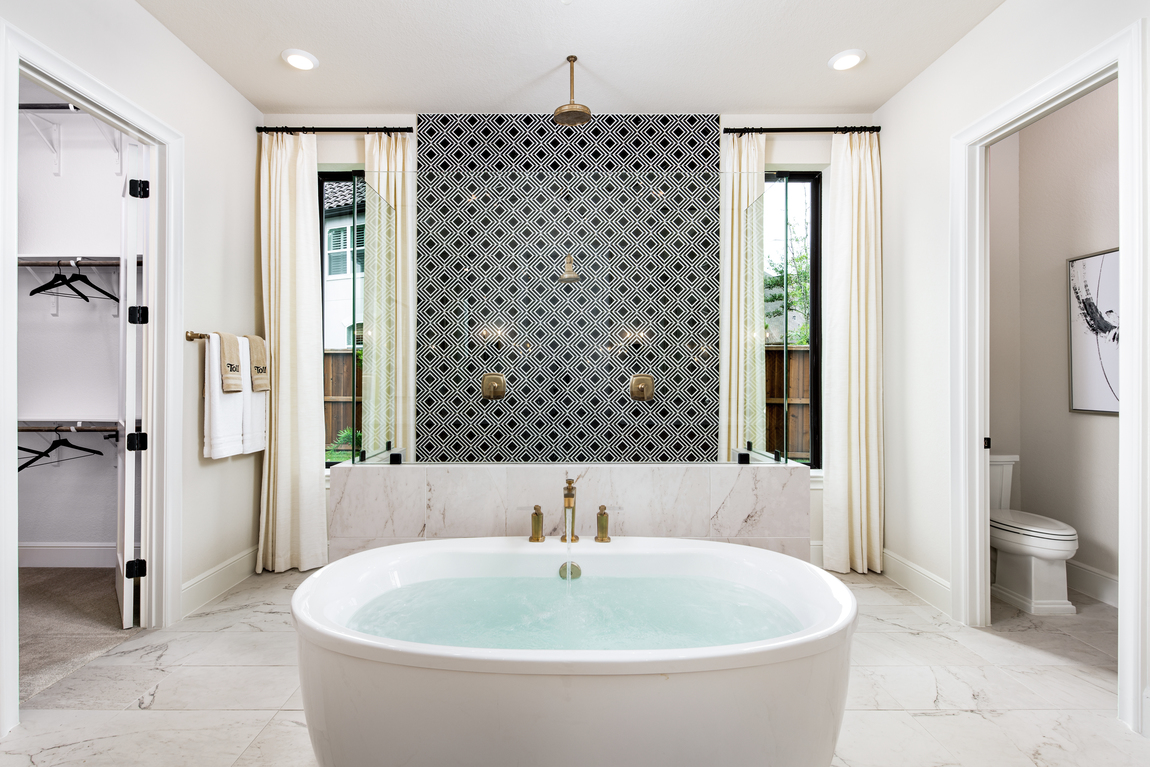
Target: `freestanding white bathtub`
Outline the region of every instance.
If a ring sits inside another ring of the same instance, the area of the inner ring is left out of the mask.
[[[379,638],[344,627],[356,609],[388,590],[430,579],[485,576],[556,577],[567,548],[556,538],[533,544],[521,537],[442,540],[396,545],[356,554],[329,565],[306,580],[291,600],[299,642],[299,664],[305,714],[316,757],[324,767],[592,767],[656,765],[663,767],[826,767],[832,760],[847,695],[850,644],[858,611],[850,590],[823,570],[792,557],[748,546],[682,539],[616,538],[604,545],[585,538],[571,548],[585,575],[698,575],[722,578],[766,592],[789,608],[806,628],[796,633],[765,641],[692,649],[621,651],[508,650],[441,646]]]

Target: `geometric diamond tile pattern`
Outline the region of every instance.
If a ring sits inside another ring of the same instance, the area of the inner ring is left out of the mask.
[[[603,115],[576,129],[556,126],[549,115],[422,115],[418,123],[416,448],[421,461],[570,461],[701,462],[718,460],[720,264],[720,131],[718,115]],[[655,400],[639,403],[629,397],[629,379],[636,372],[655,376]],[[480,378],[488,371],[505,374],[508,394],[501,400],[483,401]],[[569,285],[556,281],[568,252],[583,280]]]

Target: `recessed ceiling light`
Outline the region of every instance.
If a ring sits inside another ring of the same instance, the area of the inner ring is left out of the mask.
[[[313,55],[305,51],[298,49],[286,49],[281,53],[281,57],[290,65],[301,70],[309,70],[317,68],[319,64],[318,59]]]
[[[851,49],[839,53],[830,59],[828,66],[833,69],[841,71],[855,67],[865,59],[866,55],[865,51],[858,49]]]

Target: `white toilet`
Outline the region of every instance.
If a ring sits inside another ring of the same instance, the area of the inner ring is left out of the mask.
[[[1078,536],[1074,528],[1062,522],[1036,514],[1009,509],[1013,468],[1019,456],[990,456],[990,540],[992,548],[998,551],[992,595],[1028,613],[1039,615],[1060,615],[1076,613],[1076,608],[1067,598],[1066,561],[1075,555],[1078,547]]]

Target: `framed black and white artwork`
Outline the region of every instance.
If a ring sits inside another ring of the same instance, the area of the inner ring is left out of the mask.
[[[1117,415],[1119,411],[1119,250],[1113,250],[1068,259],[1069,325],[1069,371],[1070,411],[1077,412]]]

